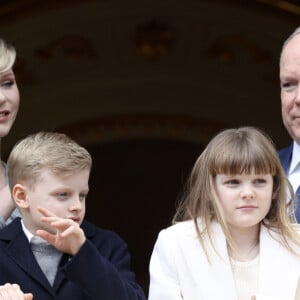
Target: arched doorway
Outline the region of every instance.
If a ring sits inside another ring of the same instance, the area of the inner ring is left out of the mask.
[[[226,126],[223,124],[218,124],[184,116],[174,116],[151,114],[142,114],[138,115],[120,115],[116,117],[104,118],[59,129],[71,136],[80,143],[86,146],[93,158],[93,166],[90,181],[90,191],[87,201],[87,219],[101,227],[112,230],[119,234],[127,243],[132,256],[132,269],[136,273],[137,279],[147,294],[149,280],[148,267],[151,254],[158,232],[171,224],[172,217],[175,211],[177,202],[182,194],[187,178],[196,159],[212,135]]]

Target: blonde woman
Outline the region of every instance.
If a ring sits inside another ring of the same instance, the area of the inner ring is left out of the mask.
[[[16,52],[15,48],[4,40],[0,38],[0,150],[1,146],[2,138],[8,135],[14,123],[18,112],[20,99],[19,92],[13,68],[16,58]],[[12,198],[8,183],[7,171],[6,164],[2,161],[0,156],[0,228],[3,228],[17,216],[19,216],[19,212],[15,208],[15,204]],[[20,288],[17,284],[8,284],[0,286],[0,297],[4,300],[32,300],[32,294],[23,294]]]
[[[0,39],[0,150],[1,148],[2,138],[9,134],[16,118],[19,106],[19,92],[13,69],[16,57],[16,52],[14,47],[6,42],[2,39]],[[15,210],[15,205],[12,199],[8,184],[6,165],[0,158],[1,163],[0,164],[0,228],[5,226],[9,222],[18,214]]]

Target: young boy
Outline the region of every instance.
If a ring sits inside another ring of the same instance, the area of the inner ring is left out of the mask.
[[[144,300],[145,296],[141,288],[135,281],[134,275],[130,268],[130,256],[126,244],[119,236],[112,232],[98,228],[84,219],[85,213],[85,202],[89,188],[89,176],[92,163],[91,156],[86,150],[64,134],[47,132],[41,132],[24,138],[13,149],[7,162],[10,188],[15,202],[21,213],[23,219],[17,218],[0,232],[0,285],[7,282],[18,284],[24,293],[32,293],[34,299],[41,300],[65,299],[80,300]],[[38,239],[38,244],[33,242]]]

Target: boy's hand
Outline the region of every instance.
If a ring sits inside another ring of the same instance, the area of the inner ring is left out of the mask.
[[[3,300],[31,300],[33,299],[33,295],[30,293],[28,293],[24,294],[21,290],[19,285],[7,283],[7,284],[0,286],[0,299]]]
[[[54,214],[47,210],[43,208],[39,207],[38,209],[42,216],[41,218],[42,222],[47,223],[55,229],[56,233],[54,234],[48,232],[44,230],[37,230],[35,234],[47,241],[60,251],[71,255],[75,255],[79,250],[85,241],[86,239],[85,235],[83,231],[80,227],[78,223],[70,219],[66,219],[58,217]]]

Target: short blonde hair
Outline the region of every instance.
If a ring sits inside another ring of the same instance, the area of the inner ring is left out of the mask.
[[[67,176],[81,170],[88,169],[90,170],[92,165],[92,158],[88,151],[66,135],[62,133],[48,132],[38,132],[38,133],[30,135],[19,142],[14,146],[9,156],[7,163],[9,183],[11,190],[16,183],[25,183],[32,187],[40,177],[41,172],[45,169],[49,170],[54,174],[60,176]]]
[[[16,58],[16,51],[14,47],[10,44],[5,41],[6,40],[0,39],[0,73],[4,72],[12,68],[15,62]]]

